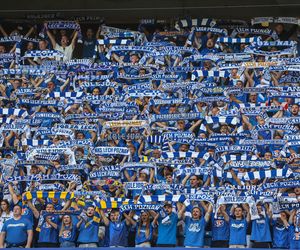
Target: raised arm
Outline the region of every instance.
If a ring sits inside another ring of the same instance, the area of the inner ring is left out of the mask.
[[[46,222],[52,226],[53,228],[57,229],[58,228],[57,224],[51,221],[51,216],[47,216],[46,218]]]
[[[210,218],[210,216],[212,212],[213,207],[211,203],[209,203],[207,212],[205,214],[204,218],[206,222],[208,222]]]
[[[60,87],[60,91],[63,92],[68,85],[70,81],[70,80],[71,79],[67,78],[63,85]]]
[[[106,226],[109,226],[110,221],[109,220],[103,211],[104,210],[100,210],[100,214],[102,218],[103,222]]]
[[[251,217],[249,209],[249,205],[245,203],[243,203],[242,206],[246,212],[246,221],[249,222],[250,222],[251,218]]]
[[[28,200],[27,205],[28,203],[28,206],[31,210],[33,213],[35,218],[38,219],[40,215],[39,211],[38,211],[34,205],[32,204],[31,200]]]
[[[177,203],[178,213],[178,217],[179,219],[183,218],[183,217],[186,207],[185,205],[181,203]]]
[[[132,219],[133,218],[125,213],[123,213],[123,214],[125,218],[126,225],[128,226],[132,224],[133,225],[134,225],[137,223]],[[130,213],[131,215],[132,210]]]
[[[180,183],[184,186],[185,186],[191,175],[189,174],[187,174],[182,181],[182,183]]]
[[[293,224],[294,218],[296,214],[296,210],[292,210],[292,211],[289,218],[289,223],[290,225]]]
[[[16,204],[20,201],[19,200],[15,192],[11,183],[9,183],[8,186],[9,192],[12,198],[14,204]]]
[[[233,169],[230,170],[230,171],[234,180],[236,181],[239,186],[242,186],[241,180],[238,178]]]
[[[8,35],[4,29],[2,25],[0,25],[0,31],[3,35],[4,37],[8,37]]]
[[[221,213],[223,216],[225,221],[228,222],[229,222],[229,218],[230,219],[226,211],[226,206],[221,206],[220,209]]]
[[[74,35],[71,42],[72,49],[76,48],[75,47],[75,44],[78,36],[78,32],[77,30],[74,34]]]
[[[49,38],[51,42],[53,49],[55,49],[56,45],[57,44],[54,36],[48,29],[47,27],[47,31],[46,31]],[[48,24],[45,23],[44,25],[46,26]]]

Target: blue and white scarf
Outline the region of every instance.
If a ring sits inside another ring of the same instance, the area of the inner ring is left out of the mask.
[[[33,50],[29,51],[26,51],[23,57],[24,58],[30,58],[34,57],[43,58],[52,58],[57,57],[62,58],[64,57],[64,53],[61,52],[56,50]]]
[[[6,108],[0,108],[0,115],[12,116],[16,116],[19,117],[24,118],[28,117],[28,114],[26,110],[22,109]]]
[[[79,23],[78,23],[74,21],[48,21],[46,24],[46,25],[42,31],[40,32],[40,36],[44,37],[44,32],[45,34],[46,29],[69,29],[74,30],[78,32],[78,42],[81,43],[82,43],[82,36],[81,29]]]
[[[28,139],[22,139],[22,146],[26,145],[35,147],[38,146],[48,146],[52,144],[50,141],[51,140],[44,140]]]
[[[98,126],[95,124],[70,124],[60,123],[60,124],[58,123],[57,125],[56,123],[54,128],[63,129],[70,129],[84,131],[96,131],[98,130]]]
[[[219,77],[226,78],[230,76],[230,72],[226,71],[217,71],[209,70],[211,71],[203,70],[194,70],[196,71],[192,71],[192,73],[191,80],[194,81],[200,78],[201,77]]]
[[[197,112],[194,112],[190,113],[172,113],[166,114],[152,115],[150,119],[151,119],[151,122],[171,121],[186,120],[196,120],[203,119],[204,117],[203,113]]]
[[[130,152],[128,148],[124,147],[94,147],[96,148],[92,149],[92,153],[95,155],[128,155],[126,156],[130,155]]]
[[[248,172],[244,175],[242,179],[247,181],[250,180],[258,179],[261,180],[265,178],[285,178],[290,176],[290,175],[294,172],[289,169],[283,168],[285,169],[281,169],[263,170],[251,172]]]
[[[194,26],[204,26],[213,27],[216,25],[216,21],[213,19],[204,18],[200,18],[192,19],[188,18],[186,19],[182,19],[176,22],[175,27],[175,29],[179,30],[187,28],[190,28]]]

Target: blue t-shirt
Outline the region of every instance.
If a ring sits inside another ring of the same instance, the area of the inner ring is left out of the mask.
[[[273,248],[289,248],[289,229],[284,226],[283,224],[277,223],[277,220],[272,220],[273,232],[273,243],[272,241]]]
[[[149,227],[149,233],[147,238],[146,233],[146,226],[142,225],[141,224],[140,230],[138,233],[139,224],[138,222],[136,228],[136,232],[135,243],[136,245],[139,244],[146,242],[151,242],[152,239],[153,227],[150,223]]]
[[[29,208],[26,206],[24,206],[22,210],[22,217],[23,217],[29,221],[33,226],[34,223],[34,217],[33,213],[30,208]]]
[[[61,243],[66,241],[71,242],[75,242],[76,240],[76,235],[77,231],[76,224],[75,226],[73,223],[72,228],[65,226],[62,232],[61,236],[59,236],[59,242]],[[59,231],[60,232],[62,226],[60,224]]]
[[[109,245],[112,246],[121,246],[126,247],[128,244],[128,236],[129,230],[128,232],[128,227],[126,224],[125,220],[121,221],[123,222],[110,222],[109,225],[109,229],[110,241]]]
[[[169,219],[163,218],[160,216],[158,220],[159,224],[158,229],[158,235],[157,244],[176,244],[176,233],[178,218],[177,214],[176,214],[172,212],[168,217],[168,218]]]
[[[270,221],[268,217],[261,216],[261,218],[252,221],[252,222],[251,240],[258,242],[271,242],[270,225]]]
[[[46,217],[41,227],[41,232],[40,230],[38,242],[41,243],[41,242],[46,243],[57,243],[58,241],[58,230],[53,227],[48,223],[46,221]],[[51,222],[58,224],[59,220],[59,217],[57,216],[51,216]]]
[[[98,238],[98,231],[99,225],[92,222],[92,219],[90,219],[89,222],[85,223],[82,223],[79,228],[79,235],[77,241],[77,242],[84,243],[98,243],[99,239]]]
[[[32,230],[32,225],[26,218],[22,217],[18,220],[16,220],[13,218],[10,219],[5,222],[2,229],[2,232],[6,232],[6,242],[11,244],[15,244],[26,243],[27,241],[27,230]]]
[[[96,42],[96,39],[93,38],[91,39],[86,38],[83,43],[83,58],[92,58],[94,55],[95,46]]]
[[[295,232],[295,227],[294,225],[290,225],[289,230],[289,235],[290,249],[300,249],[300,232]]]
[[[212,216],[212,239],[213,241],[226,240],[228,241],[229,239],[229,223],[225,221],[224,216],[220,215],[217,215],[217,218],[213,218],[215,217],[213,213]]]
[[[186,217],[185,222],[185,235],[184,246],[201,247],[203,247],[204,243],[204,239],[206,222],[203,216],[200,220],[196,220],[190,217]]]
[[[246,239],[247,223],[246,219],[239,220],[231,218],[230,219],[229,223],[230,227],[230,234],[229,245],[246,245],[247,243]]]

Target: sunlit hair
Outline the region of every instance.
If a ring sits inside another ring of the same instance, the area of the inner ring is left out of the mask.
[[[70,226],[69,230],[72,231],[73,224],[72,221],[72,217],[69,215],[64,215],[62,218],[62,224],[61,228],[59,232],[59,237],[61,237],[63,232],[65,229],[65,225],[64,220],[63,220],[65,216],[68,216],[70,219]]]

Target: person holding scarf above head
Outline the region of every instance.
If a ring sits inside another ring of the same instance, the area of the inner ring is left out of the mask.
[[[45,24],[45,28],[47,29],[47,34],[51,42],[53,49],[61,52],[64,54],[63,61],[68,61],[72,59],[74,49],[78,34],[78,31],[75,31],[75,34],[74,32],[73,37],[71,42],[68,46],[69,41],[68,37],[66,35],[62,35],[61,38],[61,45],[59,45],[56,41],[54,36],[47,28],[47,24]]]
[[[191,216],[187,216],[187,215],[184,216],[185,226],[185,235],[184,246],[187,247],[203,247],[204,245],[205,228],[207,223],[209,220],[212,210],[212,204],[208,204],[208,209],[203,217],[202,212],[202,211],[200,207],[196,206],[192,209]]]
[[[246,236],[248,223],[250,222],[250,217],[249,206],[244,204],[242,205],[244,206],[237,205],[233,205],[231,209],[233,216],[229,217],[227,213],[223,211],[224,218],[228,223],[229,221],[230,233],[229,244],[229,248],[243,248],[247,245],[247,241]],[[244,210],[246,213],[246,215],[243,214]]]
[[[216,218],[214,212],[211,219],[212,223],[212,247],[221,247],[228,248],[229,236],[229,229],[228,216],[226,212],[226,205],[222,204],[217,212]]]
[[[95,214],[95,210],[94,206],[90,205],[88,205],[87,210],[82,212],[82,213],[78,219],[80,219],[79,220],[76,226],[79,232],[78,238],[77,239],[78,247],[81,248],[93,248],[98,247],[99,238],[98,237],[99,224],[92,220]]]
[[[28,206],[32,211],[35,217],[35,218],[39,218],[39,223],[42,222],[39,226],[40,229],[38,241],[38,246],[41,247],[57,247],[58,245],[58,230],[59,216],[55,215],[50,216],[52,215],[43,216],[43,213],[40,213],[35,207],[29,199],[28,202]],[[54,204],[50,203],[48,203],[45,208],[46,212],[50,213],[54,211],[55,211]]]
[[[158,247],[175,247],[177,239],[176,238],[176,232],[178,220],[179,219],[181,218],[183,213],[184,213],[185,208],[182,204],[181,208],[178,202],[177,204],[179,209],[178,213],[173,212],[172,202],[165,202],[163,209],[164,210],[159,213],[158,213],[154,219],[153,223],[154,225],[158,225],[158,237],[157,242],[156,242]]]
[[[269,209],[268,208],[267,213],[263,208],[262,204],[258,203],[256,206],[257,208],[258,214],[260,218],[258,219],[252,220],[252,224],[251,241],[253,241],[253,243],[252,247],[255,248],[270,248],[270,242],[272,241],[271,237],[270,228],[270,221],[271,213]]]
[[[275,248],[281,248],[288,249],[289,247],[289,230],[288,215],[285,211],[281,211],[283,212],[280,212],[280,217],[275,219],[274,217],[276,216],[272,215],[273,220],[272,218],[271,224],[273,228],[273,236],[272,247]]]
[[[116,209],[112,209],[109,215],[109,218],[106,216],[103,210],[100,210],[100,214],[102,219],[104,223],[109,229],[109,246],[112,247],[127,247],[128,243],[129,225],[135,223],[131,217],[131,216],[124,213],[123,214],[125,218],[125,220],[121,220],[120,210]]]

